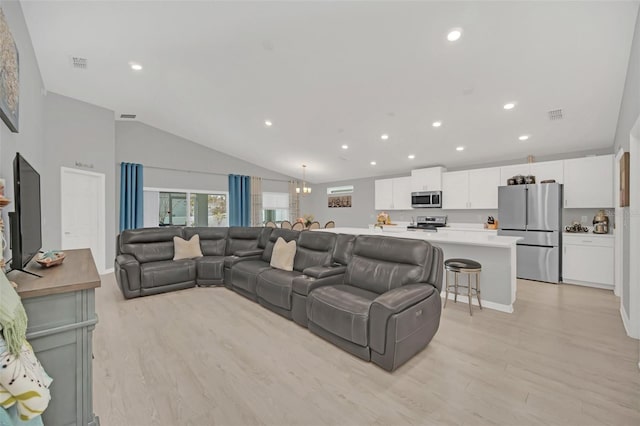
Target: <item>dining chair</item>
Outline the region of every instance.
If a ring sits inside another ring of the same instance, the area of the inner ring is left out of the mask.
[[[329,221],[325,224],[324,228],[326,229],[327,228],[335,228],[335,223],[332,219],[331,221]]]
[[[273,228],[277,228],[277,226],[275,222],[271,221],[267,221],[264,226],[267,227]]]
[[[304,224],[300,222],[297,222],[292,225],[291,229],[295,230],[299,230],[300,231],[305,229],[305,228]]]
[[[311,223],[307,229],[320,229],[320,223],[316,221],[315,221]]]
[[[283,229],[292,229],[292,225],[289,221],[285,220],[281,222],[280,227]]]

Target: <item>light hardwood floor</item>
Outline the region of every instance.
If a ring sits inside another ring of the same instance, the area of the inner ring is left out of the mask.
[[[94,333],[94,409],[103,426],[122,425],[294,425],[398,425],[459,424],[548,425],[640,425],[640,374],[638,370],[638,342],[625,336],[618,310],[620,301],[609,291],[566,285],[552,285],[520,280],[514,315],[486,309],[470,318],[466,304],[449,303],[443,313],[440,329],[428,347],[393,374],[354,357],[287,320],[224,288],[199,288],[124,301],[111,273],[97,292],[97,310],[100,321]]]

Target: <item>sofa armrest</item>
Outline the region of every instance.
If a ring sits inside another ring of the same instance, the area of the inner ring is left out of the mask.
[[[322,277],[324,278],[317,278],[306,275],[299,276],[293,279],[292,286],[292,291],[295,293],[306,297],[310,292],[319,287],[331,285],[339,285],[344,283],[344,273],[343,273]]]
[[[369,311],[370,323],[370,347],[382,355],[385,349],[386,330],[388,322],[392,315],[399,313],[424,300],[431,296],[436,291],[435,287],[427,283],[417,283],[399,287],[382,294],[375,299],[372,304]]]
[[[118,284],[122,291],[125,298],[129,298],[139,296],[141,285],[141,270],[139,261],[134,256],[127,254],[119,254],[115,260],[115,276]]]
[[[312,266],[304,269],[302,274],[318,279],[327,277],[335,275],[344,274],[346,271],[346,266],[338,264],[336,265]]]
[[[264,250],[262,249],[250,249],[246,250],[239,250],[235,252],[234,251],[234,255],[240,257],[257,256],[262,254]]]
[[[241,256],[234,254],[235,255],[226,256],[224,260],[224,267],[228,269],[233,267],[236,264],[240,262],[251,260],[257,260],[261,259],[261,254],[260,254]]]

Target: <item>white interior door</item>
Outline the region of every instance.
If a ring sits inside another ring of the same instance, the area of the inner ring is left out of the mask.
[[[61,227],[62,231],[61,246],[63,250],[86,248],[90,248],[99,272],[104,274],[105,268],[105,255],[104,251],[105,241],[105,175],[103,174],[62,167],[61,172]]]

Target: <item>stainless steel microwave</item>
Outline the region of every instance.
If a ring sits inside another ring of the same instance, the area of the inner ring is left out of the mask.
[[[413,208],[442,208],[442,191],[424,191],[420,192],[411,192],[411,203]]]

